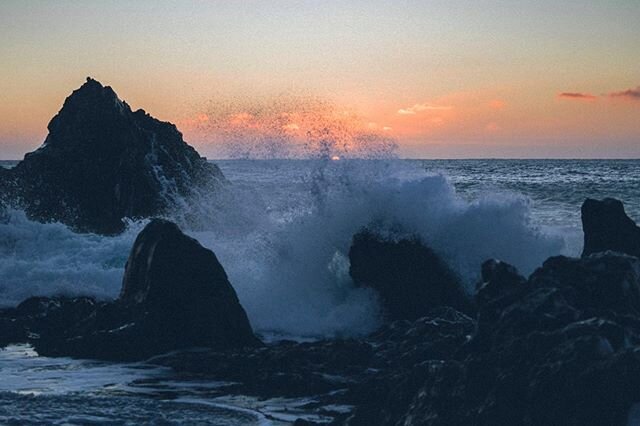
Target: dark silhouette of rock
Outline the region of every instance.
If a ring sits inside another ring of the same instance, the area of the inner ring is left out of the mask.
[[[515,268],[499,262],[487,262],[483,267],[484,282],[480,288],[477,301],[479,316],[476,331],[471,339],[458,347],[454,354],[434,360],[427,357],[404,381],[384,381],[377,386],[388,389],[386,395],[358,408],[347,423],[354,425],[370,424],[376,419],[385,419],[377,424],[482,425],[513,424],[544,425],[626,425],[630,407],[640,400],[640,320],[637,309],[637,295],[640,288],[640,259],[622,254],[609,252],[578,259],[552,257],[527,280],[517,274]],[[487,311],[500,313],[486,315]]]
[[[407,319],[414,320],[426,315],[431,309],[441,306],[449,306],[468,313],[471,309],[469,301],[457,277],[435,252],[416,239],[401,239],[397,241],[388,240],[367,230],[354,235],[349,253],[350,265],[350,274],[356,285],[371,287],[378,292],[389,320]]]
[[[581,208],[581,212],[584,237],[584,247],[582,256],[587,256],[594,253],[610,250],[628,254],[632,256],[640,257],[640,229],[631,218],[626,215],[622,201],[611,198],[606,198],[600,201],[592,199],[586,199]]]
[[[275,396],[296,397],[312,395],[322,414],[334,416],[337,425],[345,421],[349,413],[332,413],[323,405],[357,405],[362,416],[360,424],[393,424],[394,414],[383,417],[375,417],[378,409],[388,399],[404,400],[407,404],[413,396],[407,389],[403,394],[394,394],[394,390],[413,377],[424,368],[425,360],[436,360],[452,359],[474,330],[474,320],[450,308],[438,308],[415,322],[403,320],[387,323],[373,335],[358,339],[341,339],[299,343],[288,341],[280,342],[258,348],[248,348],[242,351],[226,351],[174,352],[151,359],[154,364],[169,366],[179,373],[196,374],[200,377],[209,377],[213,380],[225,380],[235,383],[222,391],[227,394],[253,395],[266,398]],[[423,383],[419,381],[415,385],[415,391]]]
[[[142,310],[146,313],[145,326],[148,333],[174,342],[173,346],[183,347],[192,346],[206,346],[239,347],[257,342],[246,315],[224,270],[213,252],[201,246],[196,240],[184,235],[174,223],[154,218],[143,230],[136,239],[126,266],[119,303],[137,312]]]
[[[66,99],[62,108],[48,125],[49,133],[41,147],[25,156],[13,169],[0,171],[0,198],[26,211],[29,217],[41,221],[60,221],[79,231],[113,234],[124,230],[123,218],[142,218],[160,214],[173,205],[177,199],[190,196],[195,188],[202,185],[215,184],[224,179],[217,166],[210,164],[182,139],[182,135],[173,124],[157,120],[142,110],[132,111],[126,103],[120,100],[112,89],[88,77],[86,83],[76,90]]]
[[[30,298],[16,308],[0,311],[0,345],[24,342],[30,342],[40,355],[67,356],[114,360],[138,360],[176,349],[194,347],[237,348],[260,345],[253,332],[246,314],[214,253],[203,247],[195,240],[183,234],[174,223],[154,218],[140,233],[132,249],[124,275],[122,293],[119,299],[113,302],[98,302],[89,298]]]

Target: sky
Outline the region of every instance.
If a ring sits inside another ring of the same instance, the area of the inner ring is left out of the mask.
[[[67,96],[90,76],[113,88],[133,109],[142,108],[157,118],[175,123],[188,141],[209,158],[281,153],[280,140],[311,144],[331,137],[354,152],[371,141],[375,146],[395,144],[401,158],[463,158],[486,157],[529,158],[640,158],[640,0],[438,1],[330,1],[230,1],[63,1],[1,0],[0,5],[0,159],[18,159],[41,144],[47,133],[46,127]]]

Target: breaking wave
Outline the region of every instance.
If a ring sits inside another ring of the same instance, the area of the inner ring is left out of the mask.
[[[471,290],[478,278],[480,263],[488,258],[500,258],[515,265],[524,273],[531,273],[545,258],[563,251],[563,238],[543,232],[531,224],[529,199],[519,195],[498,193],[481,195],[470,202],[459,196],[445,175],[428,173],[414,163],[397,160],[336,161],[320,160],[229,161],[220,164],[232,183],[224,190],[202,191],[194,210],[184,205],[168,216],[203,244],[216,252],[256,330],[282,336],[312,337],[362,334],[371,331],[379,322],[379,308],[374,292],[354,287],[349,276],[348,252],[353,234],[366,225],[394,235],[416,234],[443,256]],[[60,294],[73,295],[87,294],[102,298],[117,297],[120,287],[124,265],[134,239],[145,222],[132,222],[122,235],[111,237],[73,233],[63,225],[34,223],[21,212],[9,211],[0,224],[0,304],[14,305],[28,296]]]

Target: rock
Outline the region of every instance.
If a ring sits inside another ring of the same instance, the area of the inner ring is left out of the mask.
[[[99,303],[92,299],[85,297],[71,298],[57,297],[53,298],[41,297],[30,297],[14,308],[0,310],[0,347],[15,343],[24,343],[31,340],[38,340],[47,336],[60,336],[90,315],[96,310]]]
[[[0,345],[25,342],[31,343],[39,354],[49,356],[68,356],[112,360],[140,360],[172,350],[196,347],[208,347],[220,349],[240,348],[262,344],[254,335],[246,314],[214,253],[203,247],[195,240],[183,234],[175,224],[164,220],[156,219],[150,222],[137,237],[125,269],[121,297],[113,302],[98,302],[89,298],[30,298],[16,308],[0,311]]]
[[[24,210],[30,218],[41,221],[60,221],[78,231],[111,234],[123,231],[125,218],[143,218],[160,214],[173,206],[178,199],[189,197],[198,186],[215,185],[225,180],[217,166],[210,164],[182,139],[182,135],[173,124],[156,120],[142,110],[132,111],[126,103],[120,100],[112,89],[88,77],[86,83],[76,90],[66,99],[62,108],[48,125],[49,133],[41,147],[25,156],[13,169],[0,171],[0,199],[4,198],[6,202]]]
[[[581,208],[582,221],[584,236],[584,247],[582,256],[587,256],[593,253],[601,252],[609,250],[623,253],[640,258],[640,228],[626,214],[622,202],[612,198],[606,198],[600,201],[588,198],[583,204]]]
[[[261,398],[313,396],[314,405],[357,406],[364,424],[386,424],[381,417],[368,417],[367,413],[374,413],[386,398],[393,397],[408,404],[411,396],[394,395],[393,390],[412,377],[417,377],[416,372],[426,360],[435,359],[440,360],[453,358],[474,331],[474,320],[451,308],[439,308],[415,322],[401,320],[388,323],[372,335],[359,339],[327,340],[299,343],[288,341],[279,342],[261,347],[249,347],[242,350],[225,351],[213,350],[204,351],[174,352],[154,358],[150,362],[173,368],[177,373],[233,382],[232,387],[226,388],[223,393],[257,396]],[[325,413],[331,414],[339,425],[349,413]],[[402,395],[406,395],[411,392],[406,390]],[[423,383],[417,382],[415,389]]]
[[[145,325],[147,333],[175,342],[170,345],[176,347],[205,346],[239,347],[257,343],[248,319],[224,270],[213,252],[201,246],[196,240],[184,235],[174,223],[154,218],[137,237],[126,265],[119,302],[129,309],[146,312]]]
[[[578,259],[559,257],[551,258],[526,281],[509,265],[496,262],[485,263],[483,267],[483,283],[478,294],[479,319],[476,332],[471,340],[459,348],[457,356],[437,362],[427,361],[406,381],[381,384],[393,390],[389,399],[373,404],[366,416],[357,410],[350,424],[367,424],[363,419],[388,418],[385,424],[476,425],[510,424],[544,425],[549,424],[580,425],[625,424],[629,410],[640,398],[640,327],[637,307],[637,291],[640,286],[640,260],[626,255],[609,252]],[[485,315],[487,309],[499,311],[494,315]],[[393,395],[407,395],[399,400]]]
[[[606,312],[614,312],[620,314],[640,315],[640,259],[622,254],[610,252],[591,254],[581,259],[570,258],[563,256],[551,257],[544,262],[542,267],[535,271],[528,280],[534,288],[558,288],[571,301],[571,305],[582,311],[587,311],[599,314]]]
[[[526,282],[526,279],[520,275],[516,268],[504,262],[492,259],[483,263],[481,267],[481,273],[482,281],[477,289],[476,296],[477,303],[482,306],[486,304],[501,298],[520,291]]]
[[[349,252],[350,266],[350,274],[356,285],[374,288],[379,294],[389,320],[407,319],[412,320],[425,316],[432,308],[443,306],[449,306],[464,312],[471,312],[471,305],[457,277],[434,251],[424,245],[417,239],[401,239],[397,241],[387,240],[366,230],[355,235]]]

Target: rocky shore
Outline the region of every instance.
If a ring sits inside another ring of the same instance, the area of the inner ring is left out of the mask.
[[[482,264],[482,279],[472,299],[464,299],[456,279],[424,244],[416,240],[380,241],[372,233],[355,235],[351,252],[354,281],[367,286],[362,277],[376,272],[384,260],[384,270],[393,271],[402,265],[401,277],[414,285],[416,298],[424,298],[424,292],[437,294],[417,319],[412,306],[403,318],[396,299],[381,296],[386,312],[395,312],[378,331],[362,339],[341,339],[302,343],[283,341],[265,345],[255,336],[220,263],[213,253],[182,233],[173,223],[153,219],[137,238],[126,266],[121,297],[113,302],[98,302],[89,298],[30,298],[15,308],[0,311],[0,344],[30,343],[43,355],[84,357],[114,360],[148,359],[149,363],[171,367],[178,374],[204,379],[229,381],[225,392],[266,398],[312,396],[318,406],[351,406],[352,411],[329,413],[337,424],[420,424],[439,425],[552,424],[577,425],[626,424],[631,405],[640,402],[640,260],[630,254],[603,249],[579,258],[551,257],[527,279],[513,267],[495,259]],[[582,212],[585,224],[593,220],[592,214],[619,208],[619,202],[587,200]],[[629,229],[603,222],[602,228],[625,230],[611,239],[627,238]],[[444,274],[440,278],[425,274],[426,269]],[[410,297],[410,285],[399,292]],[[594,237],[585,231],[585,242]],[[406,265],[407,255],[415,262]]]

